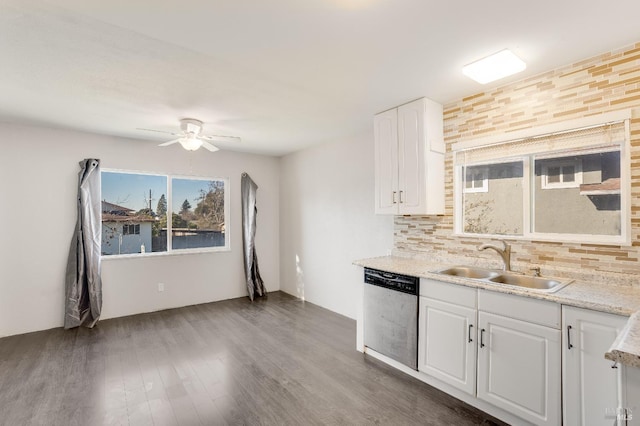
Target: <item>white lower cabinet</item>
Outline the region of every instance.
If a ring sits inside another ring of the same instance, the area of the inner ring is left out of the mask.
[[[530,423],[541,425],[559,425],[561,421],[560,383],[561,353],[560,306],[554,303],[487,291],[424,279],[421,284],[419,342],[419,371],[501,409]]]
[[[561,341],[560,330],[502,316],[480,311],[478,317],[478,326],[480,330],[478,356],[478,398],[486,401],[532,423],[542,425],[558,425],[560,421],[560,367],[560,347]]]
[[[561,425],[561,314],[560,305],[552,302],[483,290],[478,291],[478,323],[479,333],[477,398],[492,404],[533,424],[540,425]]]
[[[624,409],[630,409],[633,415],[633,408],[640,406],[638,387],[638,369],[617,365],[612,369],[613,362],[605,359],[604,354],[610,347],[627,322],[627,317],[567,306],[563,306],[563,397],[564,401],[563,414],[565,425],[612,425],[618,415],[624,418]]]
[[[640,425],[640,368],[632,367],[626,367],[625,371],[626,381],[626,399],[623,403],[623,406],[629,410],[630,417],[633,416],[633,421],[629,421],[628,425]]]
[[[471,395],[475,395],[476,381],[476,308],[470,308],[425,297],[420,297],[420,324],[418,369],[423,372],[432,376]]]
[[[508,421],[514,424],[557,425],[640,425],[640,369],[618,365],[612,368],[613,363],[603,357],[628,321],[627,317],[567,306],[547,301],[423,279],[421,283],[420,300],[418,370],[445,385],[449,392],[464,391],[457,397],[491,412],[490,407],[498,407],[501,411],[492,413],[500,417],[500,412],[515,416]]]

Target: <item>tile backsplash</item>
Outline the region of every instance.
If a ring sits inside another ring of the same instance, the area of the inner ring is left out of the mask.
[[[477,94],[444,106],[444,131],[447,154],[445,160],[445,178],[446,204],[444,216],[395,216],[394,255],[436,259],[441,261],[492,266],[500,266],[500,258],[493,252],[479,252],[476,247],[487,238],[462,237],[453,235],[453,171],[451,147],[453,143],[600,114],[621,109],[631,109],[631,245],[627,246],[511,240],[513,269],[525,272],[531,267],[540,266],[545,275],[570,275],[579,272],[586,278],[605,277],[619,283],[640,285],[640,43],[617,50],[486,92]]]

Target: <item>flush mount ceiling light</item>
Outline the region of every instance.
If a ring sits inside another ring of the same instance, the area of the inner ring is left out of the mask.
[[[522,71],[526,68],[526,63],[519,58],[507,48],[494,54],[469,64],[463,67],[463,74],[479,83],[484,84],[515,74]]]

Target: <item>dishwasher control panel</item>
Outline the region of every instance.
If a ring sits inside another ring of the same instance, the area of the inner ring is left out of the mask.
[[[364,280],[366,284],[368,284],[383,287],[409,294],[415,295],[419,295],[419,278],[405,275],[386,272],[368,268],[365,268],[364,273]]]

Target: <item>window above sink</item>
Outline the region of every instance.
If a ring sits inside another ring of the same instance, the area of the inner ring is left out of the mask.
[[[549,241],[626,245],[630,244],[630,204],[629,111],[619,111],[592,118],[570,121],[540,128],[514,132],[506,136],[454,143],[454,197],[455,233],[460,235],[490,237],[503,236]]]

